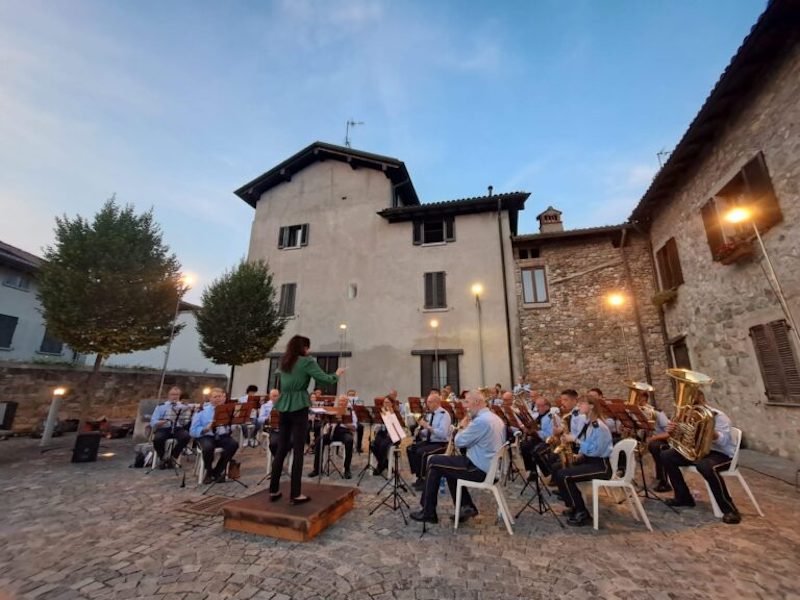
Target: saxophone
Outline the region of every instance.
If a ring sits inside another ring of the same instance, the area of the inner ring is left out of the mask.
[[[676,392],[676,410],[673,422],[675,427],[667,441],[670,447],[676,450],[688,460],[693,462],[709,454],[714,435],[714,413],[704,405],[696,403],[700,386],[713,384],[713,379],[704,374],[681,368],[667,369],[666,374],[678,382]]]
[[[566,442],[563,440],[563,436],[570,431],[572,412],[570,412],[562,418],[562,425],[564,432],[561,437],[552,436],[548,439],[548,443],[557,441],[558,445],[553,450],[553,452],[561,457],[562,467],[565,468],[572,466],[574,459],[574,454],[572,442]]]

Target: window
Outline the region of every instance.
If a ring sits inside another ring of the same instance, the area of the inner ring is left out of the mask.
[[[281,290],[279,304],[279,315],[283,317],[290,317],[295,315],[296,282],[281,285]]]
[[[20,274],[11,274],[6,277],[3,283],[7,286],[10,287],[25,291],[29,290],[30,284],[30,280],[27,276]]]
[[[522,279],[523,303],[528,304],[540,304],[549,302],[548,290],[546,280],[546,271],[545,267],[535,267],[533,268],[522,269]]]
[[[323,371],[329,374],[333,374],[338,368],[338,356],[317,356],[316,359],[319,365]],[[337,393],[337,383],[329,384],[322,384],[315,380],[314,387],[322,389],[324,395],[331,395],[335,396]]]
[[[413,222],[413,243],[416,245],[431,244],[435,244],[455,241],[455,235],[454,216],[435,219]]]
[[[458,394],[460,389],[458,360],[458,354],[454,353],[448,353],[446,354],[438,353],[439,375],[438,380],[434,369],[435,357],[434,353],[426,354],[420,356],[421,362],[421,397],[427,397],[428,392],[435,387],[441,389],[447,384],[451,385],[454,392]]]
[[[286,249],[297,248],[308,245],[309,231],[309,224],[302,224],[296,225],[280,227],[279,232],[278,249]]]
[[[656,253],[656,260],[660,277],[661,290],[667,290],[675,288],[684,283],[676,242],[674,238],[670,238]]]
[[[266,388],[268,394],[270,390],[274,388],[280,390],[280,378],[275,375],[276,372],[279,367],[281,358],[279,357],[271,357],[269,364],[269,369]]]
[[[670,342],[671,358],[671,366],[674,368],[680,368],[691,369],[691,365],[688,348],[686,344],[686,337],[682,337],[671,343]]]
[[[760,368],[768,402],[785,403],[800,403],[800,374],[795,353],[789,338],[789,331],[785,320],[778,320],[762,325],[758,325],[751,328],[750,333],[755,349]]]
[[[10,348],[12,343],[13,336],[19,319],[16,317],[0,314],[0,348]]]
[[[540,248],[526,248],[528,249],[522,248],[524,249],[519,249],[519,259],[522,260],[540,258]]]
[[[59,355],[62,354],[63,346],[63,342],[51,334],[48,329],[46,329],[39,351],[40,353],[47,354],[55,354]]]
[[[446,293],[445,272],[432,272],[424,274],[424,309],[447,308]]]
[[[752,228],[749,223],[731,224],[724,220],[725,213],[735,206],[746,206],[751,209],[755,223],[762,234],[783,219],[781,211],[770,178],[763,155],[760,153],[750,161],[711,199],[700,210],[706,232],[709,246],[714,260],[719,260],[722,252],[731,244],[752,239]]]

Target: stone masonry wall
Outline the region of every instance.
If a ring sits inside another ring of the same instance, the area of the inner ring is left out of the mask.
[[[633,291],[628,286],[620,250],[611,241],[620,237],[619,231],[609,235],[589,235],[576,238],[518,242],[518,247],[537,246],[540,251],[539,259],[516,260],[515,276],[517,300],[520,310],[520,323],[525,371],[534,388],[545,391],[551,398],[562,389],[572,387],[583,393],[592,387],[601,387],[606,397],[627,398],[628,391],[621,381],[627,379],[626,352],[631,365],[630,378],[645,381],[645,360],[641,349],[633,307],[629,301],[622,309],[613,309],[605,301],[610,292],[621,292],[629,299],[635,298],[638,303],[657,403],[666,407],[672,400],[672,389],[665,374],[667,363],[658,311],[649,300],[654,294],[652,269],[646,237],[628,231],[625,250],[634,283]],[[550,301],[547,307],[532,307],[522,303],[521,267],[546,266]]]
[[[671,236],[676,239],[685,282],[679,289],[677,301],[664,310],[669,338],[685,335],[693,368],[714,377],[715,381],[708,395],[710,402],[725,411],[743,431],[748,447],[800,462],[800,406],[767,405],[764,387],[749,330],[752,326],[783,318],[779,305],[766,280],[758,248],[754,259],[727,266],[712,260],[700,212],[701,206],[728,182],[742,166],[759,152],[763,152],[784,220],[764,234],[763,239],[795,316],[800,316],[800,131],[800,47],[796,49],[779,70],[765,76],[762,89],[734,121],[729,122],[726,132],[705,154],[705,158],[665,202],[657,207],[651,230],[652,247],[658,250]],[[795,348],[795,355],[800,357],[800,348]]]
[[[90,372],[89,368],[76,368],[54,365],[35,365],[0,361],[0,387],[2,394],[0,401],[14,401],[19,403],[13,425],[13,431],[23,432],[35,429],[47,415],[52,397],[52,391],[60,385],[68,389],[60,408],[60,419],[79,418],[83,386]],[[160,381],[160,371],[102,369],[98,378],[89,413],[90,419],[105,416],[109,419],[135,419],[140,399],[156,398]],[[227,380],[226,376],[200,373],[168,372],[165,378],[165,389],[175,384],[190,393],[194,402],[202,402],[202,390],[205,386],[226,388]]]

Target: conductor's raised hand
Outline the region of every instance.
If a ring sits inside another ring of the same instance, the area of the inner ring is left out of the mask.
[[[346,368],[342,367],[338,367],[335,373],[337,376],[341,376],[346,370]]]

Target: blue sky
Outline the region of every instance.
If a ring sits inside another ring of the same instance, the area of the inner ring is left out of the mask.
[[[765,0],[654,1],[382,2],[369,0],[253,2],[0,2],[0,239],[37,254],[51,241],[55,215],[92,215],[111,193],[142,210],[153,207],[168,242],[186,269],[200,278],[188,299],[197,300],[202,286],[245,256],[253,211],[231,191],[316,139],[342,144],[348,117],[366,122],[353,133],[353,147],[398,158],[406,162],[422,202],[481,195],[491,183],[497,192],[523,190],[532,194],[520,223],[520,233],[536,232],[535,215],[551,204],[562,210],[568,228],[624,222],[658,167],[657,151],[674,147],[766,4]]]

